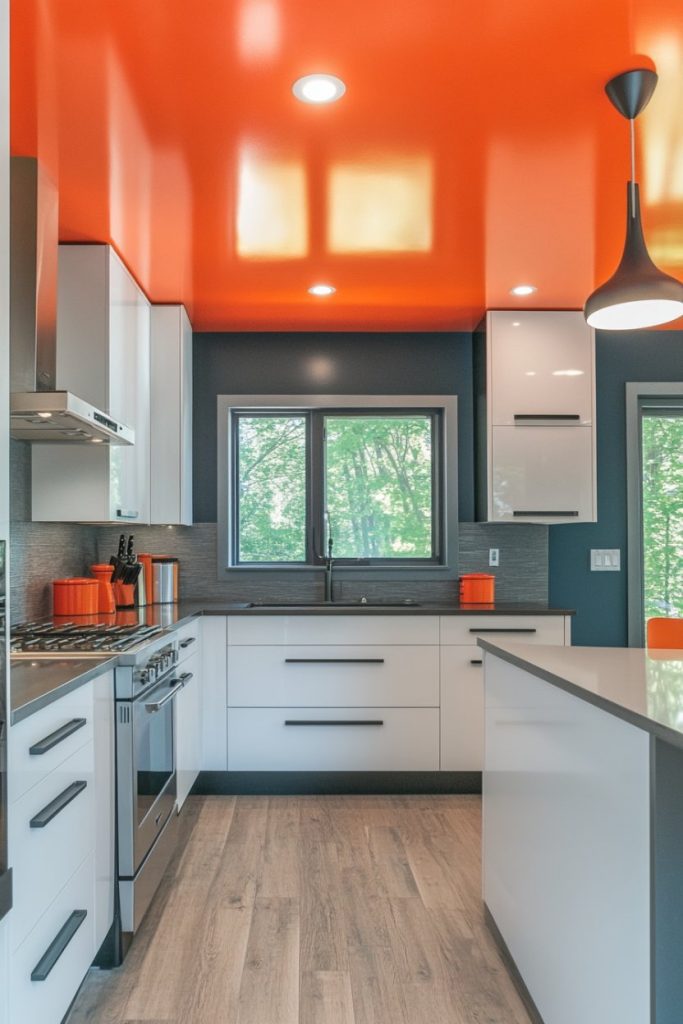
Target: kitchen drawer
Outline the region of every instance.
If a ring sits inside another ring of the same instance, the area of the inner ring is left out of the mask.
[[[441,650],[441,733],[440,764],[441,770],[456,771],[482,771],[484,755],[485,709],[483,659],[483,651],[477,646],[444,646]]]
[[[376,706],[397,707],[439,707],[439,647],[434,646],[236,646],[228,648],[228,705],[233,706],[258,707],[315,706],[352,707]]]
[[[14,951],[10,965],[10,1019],[17,1024],[60,1024],[94,956],[93,871],[93,858],[91,853],[83,862],[48,908],[19,948]],[[31,976],[54,941],[59,939],[60,948],[66,944],[45,981],[31,980]],[[68,933],[63,930],[73,913],[86,911],[86,915],[67,943]]]
[[[62,887],[94,847],[94,748],[92,742],[80,749],[51,772],[49,776],[9,807],[10,860],[14,874],[13,948],[17,947]],[[42,827],[31,827],[30,823],[42,811],[49,808],[55,815]],[[61,796],[73,798],[60,809],[59,804],[49,805]],[[86,782],[86,787],[77,792],[74,784]]]
[[[200,652],[200,630],[201,626],[200,619],[196,618],[186,625],[177,631],[176,635],[178,642],[178,664],[180,664],[190,657]]]
[[[439,643],[438,618],[434,616],[394,615],[310,615],[275,616],[259,615],[232,616],[228,621],[228,645],[365,645],[369,644],[430,645]]]
[[[439,711],[435,708],[308,708],[289,708],[237,708],[228,710],[228,770],[370,771],[383,770],[437,770],[439,765]],[[354,724],[301,724],[286,725],[286,721],[297,722],[350,722]],[[381,724],[362,725],[370,720]]]
[[[476,645],[478,637],[525,643],[556,644],[565,645],[565,616],[490,615],[479,614],[475,616],[445,616],[441,618],[441,645]]]
[[[15,801],[49,774],[75,751],[93,740],[93,687],[91,682],[73,691],[10,728],[8,744],[9,750],[9,802]],[[42,743],[45,749],[43,753],[36,752],[32,754],[31,749]]]

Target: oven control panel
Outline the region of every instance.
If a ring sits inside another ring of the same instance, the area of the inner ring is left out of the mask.
[[[178,651],[176,643],[172,643],[153,654],[145,664],[137,670],[136,677],[137,685],[146,686],[158,680],[174,667],[178,661]]]

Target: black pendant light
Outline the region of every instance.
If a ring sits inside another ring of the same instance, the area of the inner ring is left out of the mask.
[[[625,246],[620,263],[614,275],[591,295],[586,302],[584,312],[588,324],[598,329],[613,330],[627,330],[654,326],[672,321],[683,315],[683,283],[659,270],[649,256],[643,236],[640,212],[639,187],[635,180],[635,157],[634,120],[650,100],[657,83],[657,73],[648,69],[635,69],[612,78],[605,87],[608,97],[620,114],[629,120],[631,139],[631,179],[627,185],[627,225]]]

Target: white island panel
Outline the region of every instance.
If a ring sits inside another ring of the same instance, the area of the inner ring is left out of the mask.
[[[486,701],[486,745],[484,783],[484,900],[545,1024],[644,1024],[650,1020],[650,909],[649,740],[647,733],[489,653],[485,655]]]

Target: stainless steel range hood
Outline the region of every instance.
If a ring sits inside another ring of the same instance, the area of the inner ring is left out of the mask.
[[[11,387],[10,408],[11,436],[18,440],[34,442],[134,444],[134,431],[67,390],[59,389],[56,374],[57,261],[58,257],[58,202],[56,188],[34,158],[12,157],[11,162],[10,274],[10,367]]]

